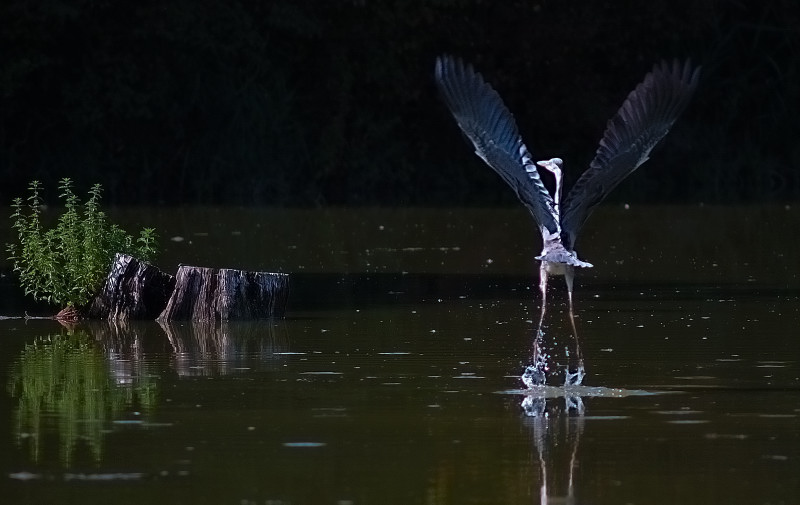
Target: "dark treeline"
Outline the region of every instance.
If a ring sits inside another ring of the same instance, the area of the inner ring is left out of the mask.
[[[0,7],[0,199],[7,204],[35,178],[44,182],[54,201],[56,180],[71,175],[81,190],[98,181],[106,188],[106,202],[117,204],[337,205],[342,204],[429,205],[513,203],[514,194],[474,156],[437,96],[432,77],[434,57],[444,51],[466,57],[495,85],[517,118],[524,137],[537,158],[562,157],[572,178],[588,165],[607,120],[644,75],[660,58],[691,57],[705,68],[696,98],[648,165],[619,188],[616,198],[637,201],[688,201],[725,202],[793,200],[800,197],[800,144],[795,140],[800,128],[800,4],[795,0],[752,2],[697,0],[578,2],[558,0],[233,1],[201,0],[118,1],[60,0],[45,2],[5,0]]]

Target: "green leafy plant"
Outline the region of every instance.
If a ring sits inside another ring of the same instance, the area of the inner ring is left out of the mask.
[[[41,183],[34,181],[29,186],[30,194],[25,204],[21,198],[15,198],[12,206],[14,211],[11,217],[18,236],[18,243],[8,245],[9,258],[12,262],[14,271],[18,272],[23,289],[36,300],[44,301],[64,307],[80,307],[88,303],[101,285],[116,253],[126,253],[147,261],[157,252],[154,229],[144,228],[136,240],[115,224],[110,223],[105,213],[100,210],[102,188],[100,184],[94,185],[89,192],[88,197],[82,204],[72,189],[72,181],[66,177],[59,182],[60,196],[65,207],[54,228],[45,230],[42,220],[43,204]]]

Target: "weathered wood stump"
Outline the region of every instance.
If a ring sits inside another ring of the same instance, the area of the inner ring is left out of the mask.
[[[183,320],[202,321],[218,321],[259,319],[283,316],[288,298],[288,274],[246,271],[231,269],[218,269],[181,265],[176,275],[175,287],[165,309],[158,318],[158,321]]]
[[[86,317],[93,319],[119,320],[124,319],[155,319],[164,309],[175,285],[175,277],[163,272],[156,267],[125,254],[119,254],[115,256],[111,269],[101,290],[90,303],[85,310]]]

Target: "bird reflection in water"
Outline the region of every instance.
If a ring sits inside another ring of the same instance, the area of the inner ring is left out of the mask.
[[[526,396],[522,403],[526,423],[532,431],[532,439],[538,461],[540,483],[540,505],[545,505],[551,502],[571,504],[576,503],[574,474],[577,467],[577,456],[579,443],[584,427],[584,405],[581,396],[564,388],[560,388],[562,397],[554,396],[548,397],[543,390],[550,389],[545,386],[540,394]],[[563,398],[563,406],[558,404]]]
[[[534,339],[531,365],[526,369],[523,380],[528,387],[544,385],[549,371],[547,355],[542,350],[543,333],[541,328],[545,313],[547,280],[549,275],[564,275],[566,282],[570,316],[575,344],[574,363],[567,363],[565,385],[580,385],[585,375],[584,361],[575,329],[572,296],[575,268],[590,268],[592,264],[579,260],[574,248],[578,232],[591,213],[621,181],[648,159],[651,151],[668,132],[688,103],[697,85],[700,69],[689,62],[659,63],[628,96],[619,110],[609,121],[593,161],[561,202],[563,183],[562,160],[558,158],[535,162],[522,140],[513,116],[506,107],[497,92],[469,65],[454,57],[442,56],[436,60],[435,78],[443,98],[462,131],[472,143],[476,152],[513,190],[532,215],[542,236],[543,250],[536,259],[540,261],[540,289],[542,297],[542,312],[539,329]],[[544,184],[541,175],[553,178],[554,189],[551,193]]]

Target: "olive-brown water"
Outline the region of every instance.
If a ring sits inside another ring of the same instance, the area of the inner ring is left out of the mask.
[[[233,504],[500,503],[691,504],[698,503],[787,504],[800,502],[800,406],[798,238],[800,213],[792,208],[603,208],[591,218],[578,245],[581,256],[596,267],[579,273],[575,294],[578,329],[589,369],[583,388],[548,387],[534,393],[523,390],[519,377],[526,363],[539,312],[535,256],[541,244],[523,210],[260,210],[256,209],[120,210],[113,215],[128,227],[153,225],[161,232],[166,252],[156,263],[169,272],[180,263],[290,272],[292,289],[287,317],[283,320],[211,325],[144,322],[116,325],[94,322],[67,329],[50,320],[0,320],[0,460],[3,503],[229,503]],[[557,362],[570,334],[560,279],[553,279],[545,334]],[[20,314],[29,306],[5,278],[5,315]]]

